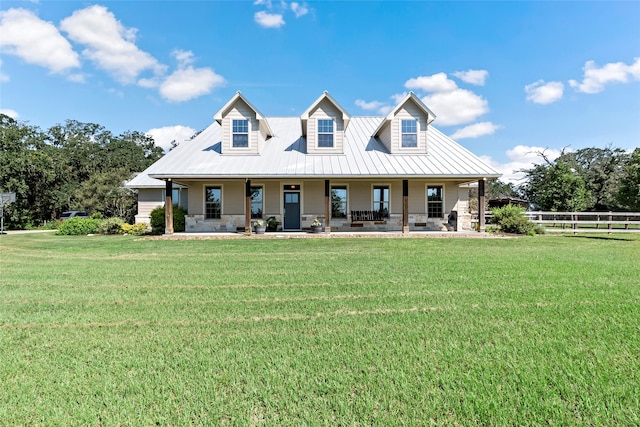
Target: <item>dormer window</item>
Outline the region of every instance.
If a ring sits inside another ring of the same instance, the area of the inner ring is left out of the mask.
[[[235,148],[245,148],[249,147],[249,127],[248,120],[244,119],[233,119],[232,124],[232,134],[233,132],[232,141],[232,146]]]
[[[410,148],[417,147],[417,120],[413,119],[408,120],[404,118],[401,122],[401,146],[404,148]]]
[[[334,147],[334,119],[318,119],[318,147]]]

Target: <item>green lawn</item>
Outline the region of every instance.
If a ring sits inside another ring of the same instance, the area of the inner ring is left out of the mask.
[[[0,425],[387,425],[640,425],[640,235],[544,236],[514,239],[335,239],[158,241],[121,237],[69,237],[41,234],[0,236]]]

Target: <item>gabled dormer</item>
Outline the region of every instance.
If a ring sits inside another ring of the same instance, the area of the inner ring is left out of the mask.
[[[263,145],[273,134],[265,117],[238,91],[214,116],[214,120],[222,126],[221,154],[260,154]]]
[[[324,91],[322,95],[301,115],[302,133],[306,138],[307,154],[344,154],[344,136],[350,120],[350,115],[331,97],[327,91]]]
[[[391,154],[422,154],[427,153],[428,149],[427,144],[427,134],[428,124],[432,122],[436,116],[413,92],[409,92],[400,102],[382,121],[372,136],[382,142]]]

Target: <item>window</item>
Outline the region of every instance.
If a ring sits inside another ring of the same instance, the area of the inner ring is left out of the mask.
[[[333,119],[318,119],[318,147],[334,147],[334,123]]]
[[[252,185],[251,190],[251,218],[263,218],[263,187],[253,187]]]
[[[373,211],[378,213],[382,217],[389,217],[389,186],[373,186]]]
[[[443,186],[429,186],[427,189],[427,216],[430,218],[443,218]]]
[[[331,218],[347,218],[347,186],[331,186]]]
[[[232,122],[233,143],[233,147],[249,147],[248,120],[238,120],[234,119]]]
[[[402,138],[401,143],[403,148],[417,147],[417,120],[413,119],[409,120],[404,120],[404,118],[401,122],[401,130]]]
[[[221,219],[221,193],[222,189],[218,185],[213,187],[205,187],[205,219]]]

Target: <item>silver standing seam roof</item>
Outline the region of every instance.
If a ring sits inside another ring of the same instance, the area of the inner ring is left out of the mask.
[[[496,178],[502,175],[479,158],[431,125],[427,129],[427,154],[390,154],[384,145],[372,136],[385,117],[352,117],[344,137],[344,154],[306,154],[306,140],[302,135],[301,117],[267,117],[273,137],[266,141],[260,155],[247,155],[221,154],[222,127],[216,121],[193,139],[180,144],[127,184],[131,188],[149,187],[149,183],[170,178],[179,181],[185,179],[260,178],[406,178],[469,179]]]

